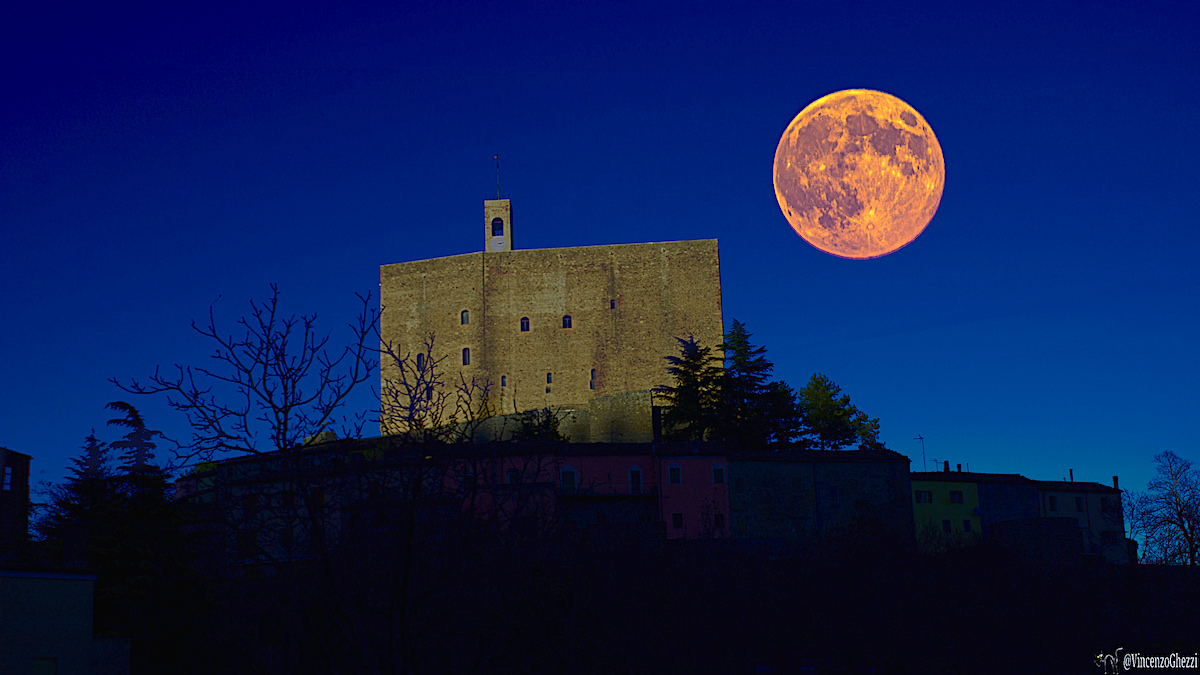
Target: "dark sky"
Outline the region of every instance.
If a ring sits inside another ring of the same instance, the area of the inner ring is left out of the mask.
[[[501,155],[503,192],[513,200],[516,245],[523,249],[718,237],[725,321],[742,320],[775,363],[777,376],[799,387],[816,371],[831,377],[882,426],[882,440],[920,465],[923,434],[927,456],[983,471],[1107,482],[1118,473],[1125,488],[1144,489],[1154,454],[1168,449],[1199,462],[1200,287],[1197,199],[1200,170],[1200,5],[1185,2],[991,3],[616,3],[606,2],[365,4],[35,3],[0,15],[0,355],[0,445],[34,456],[34,480],[58,480],[90,429],[111,440],[106,402],[129,398],[106,380],[150,375],[158,364],[204,363],[211,349],[188,328],[212,306],[227,326],[277,281],[290,312],[315,312],[337,342],[356,308],[355,292],[377,291],[379,265],[481,250],[482,199],[495,192],[494,154]],[[887,257],[857,262],[823,254],[797,238],[779,211],[772,188],[772,158],[778,138],[797,111],[819,96],[847,88],[879,89],[903,98],[929,120],[944,150],[947,180],[939,212],[916,242]],[[132,398],[152,427],[186,437],[183,420],[157,399]]]

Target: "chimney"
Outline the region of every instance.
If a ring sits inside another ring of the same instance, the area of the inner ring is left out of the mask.
[[[944,472],[949,473],[949,463],[947,459],[945,462],[944,460]]]
[[[960,473],[962,472],[962,464],[960,463],[961,464],[956,464],[956,471]]]
[[[1073,482],[1073,469],[1069,469],[1069,474],[1070,482]]]
[[[1114,489],[1120,489],[1119,486],[1118,476],[1114,475],[1112,478],[1112,481]]]

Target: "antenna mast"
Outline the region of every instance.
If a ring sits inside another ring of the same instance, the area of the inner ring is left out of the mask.
[[[922,461],[923,459],[922,471],[927,471],[927,466],[925,454],[924,438],[920,434],[912,440],[917,440],[921,441],[922,453]]]
[[[496,199],[500,199],[500,167],[498,158],[498,154],[493,157],[496,161]]]

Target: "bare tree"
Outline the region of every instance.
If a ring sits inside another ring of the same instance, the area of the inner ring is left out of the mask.
[[[1194,469],[1191,462],[1169,451],[1155,455],[1156,473],[1145,494],[1133,495],[1131,529],[1137,528],[1142,536],[1145,550],[1141,557],[1148,562],[1170,564],[1196,565],[1200,547],[1200,471]]]
[[[400,354],[392,342],[381,339],[380,353],[383,382],[380,394],[380,422],[382,435],[398,435],[413,443],[473,443],[480,426],[495,413],[490,397],[491,382],[459,374],[458,381],[449,387],[442,368],[447,356],[435,356],[435,335],[429,334],[418,352]]]
[[[375,348],[367,343],[378,331],[379,311],[370,305],[371,294],[358,295],[363,308],[350,326],[354,338],[341,350],[329,347],[329,335],[319,336],[316,327],[317,314],[284,316],[280,311],[278,286],[272,283],[270,297],[262,302],[251,301],[250,315],[237,320],[241,335],[228,334],[219,329],[212,306],[206,326],[192,323],[193,330],[216,343],[212,367],[175,365],[173,374],[157,369],[147,382],[110,380],[124,391],[137,394],[166,394],[169,406],[185,414],[194,432],[190,442],[177,447],[177,458],[182,465],[213,459],[219,453],[255,453],[291,449],[338,423],[337,414],[355,387],[370,378],[375,368]],[[342,419],[342,435],[359,436],[368,417],[364,414]]]

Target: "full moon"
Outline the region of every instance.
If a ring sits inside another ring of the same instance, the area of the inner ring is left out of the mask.
[[[791,122],[780,139],[774,158],[774,187],[779,206],[793,229],[807,242],[823,252],[844,258],[869,259],[889,254],[912,242],[928,225],[939,205],[944,185],[944,163],[941,148],[929,124],[917,111],[899,98],[875,90],[844,90],[823,97],[806,106]]]

